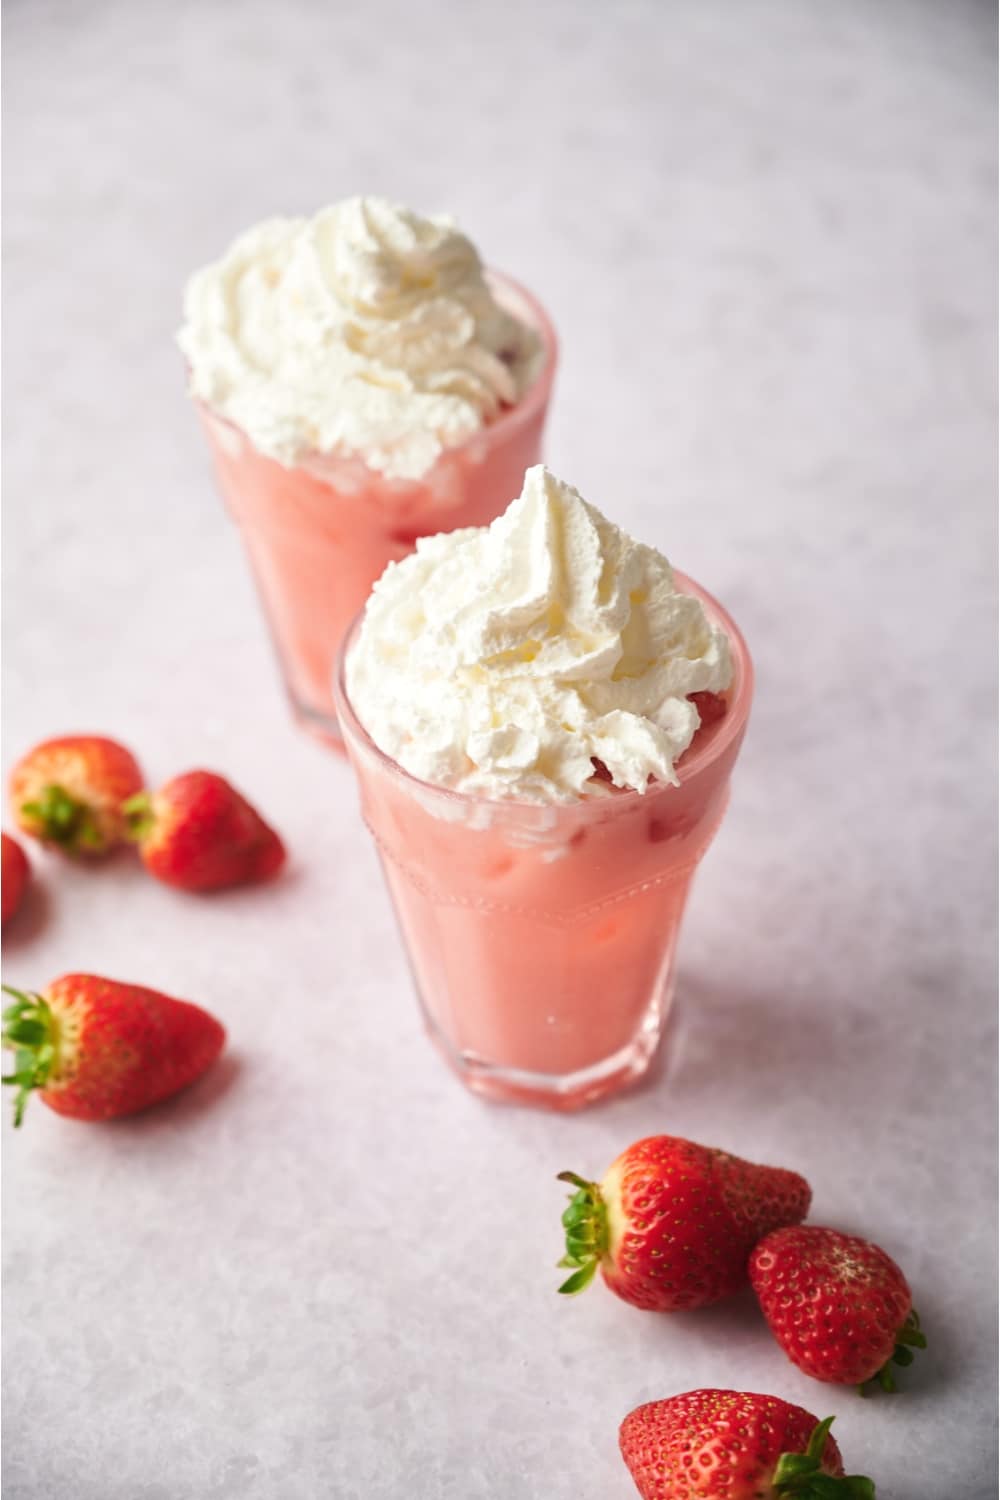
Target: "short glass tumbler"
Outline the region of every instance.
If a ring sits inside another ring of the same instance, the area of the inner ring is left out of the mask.
[[[335,663],[345,633],[388,563],[403,558],[422,535],[491,523],[520,491],[525,470],[541,458],[542,438],[556,365],[556,334],[539,304],[514,282],[491,271],[489,281],[499,303],[540,335],[544,358],[536,379],[518,402],[457,447],[446,449],[419,480],[390,479],[356,457],[342,458],[317,453],[289,468],[259,452],[245,433],[203,403],[196,402],[212,454],[218,486],[242,537],[295,719],[336,748],[342,746],[331,692]]]
[[[656,784],[644,793],[624,791],[567,805],[543,805],[481,799],[420,782],[380,751],[359,723],[347,694],[343,668],[360,621],[347,639],[337,676],[337,703],[347,751],[357,776],[363,816],[377,844],[428,1031],[447,1061],[472,1090],[495,1098],[571,1110],[617,1090],[645,1072],[662,1036],[673,993],[675,950],[691,879],[720,822],[727,804],[730,775],[743,738],[753,691],[753,668],[744,640],[726,612],[696,584],[676,573],[677,586],[696,595],[730,638],[735,673],[723,716],[704,728],[677,767],[680,785]]]

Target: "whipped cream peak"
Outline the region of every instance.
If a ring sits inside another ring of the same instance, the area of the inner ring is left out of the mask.
[[[243,429],[260,451],[290,465],[311,454],[356,455],[389,477],[415,479],[425,473],[444,449],[460,443],[521,398],[540,371],[544,354],[538,334],[502,307],[491,290],[474,244],[445,217],[423,217],[379,197],[354,197],[324,209],[312,218],[271,218],[244,232],[218,261],[195,273],[187,283],[179,344],[189,363],[191,393]]]
[[[676,782],[675,762],[688,747],[701,721],[689,694],[726,691],[732,676],[728,638],[710,622],[699,599],[676,589],[670,564],[657,550],[634,541],[542,465],[527,470],[522,493],[492,525],[421,538],[413,555],[390,565],[375,586],[347,666],[347,689],[356,714],[377,746],[419,779],[492,799],[558,803],[611,794],[607,782],[595,776],[595,761],[603,764],[616,787],[644,791],[650,780]]]

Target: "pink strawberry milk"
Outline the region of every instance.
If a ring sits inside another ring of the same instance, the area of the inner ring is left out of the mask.
[[[330,743],[340,743],[331,688],[334,663],[347,628],[388,563],[405,557],[420,535],[490,523],[519,487],[525,467],[538,460],[555,366],[555,336],[540,306],[514,282],[484,269],[474,245],[446,218],[425,218],[379,198],[349,198],[309,218],[271,218],[241,235],[220,260],[195,273],[186,288],[184,324],[178,336],[222,495],[241,532],[294,715]]]
[[[446,1059],[472,1089],[497,1098],[571,1109],[616,1090],[645,1071],[661,1037],[672,994],[676,943],[691,879],[722,818],[752,696],[752,665],[737,626],[714,600],[652,548],[634,541],[541,465],[526,473],[521,494],[491,526],[422,538],[413,554],[385,570],[346,644],[337,683],[339,712],[367,823],[377,843],[428,1029]]]

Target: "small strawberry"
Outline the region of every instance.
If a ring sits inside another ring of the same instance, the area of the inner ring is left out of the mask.
[[[125,835],[121,804],[144,786],[141,770],[130,752],[115,741],[98,736],[84,735],[53,739],[37,745],[14,766],[10,780],[11,805],[20,830],[71,855],[101,856],[123,841]]]
[[[808,1211],[812,1191],[803,1177],[784,1169],[755,1165],[732,1155],[675,1137],[657,1136],[635,1142],[616,1160],[600,1184],[588,1182],[568,1171],[558,1176],[577,1187],[563,1216],[568,1251],[559,1265],[577,1268],[559,1290],[570,1295],[587,1287],[599,1265],[605,1283],[627,1302],[644,1309],[667,1311],[705,1306],[738,1290],[747,1280],[746,1262],[753,1245],[774,1227],[800,1222]]]
[[[896,1263],[875,1244],[830,1229],[812,1225],[777,1229],[756,1246],[750,1261],[750,1278],[765,1317],[776,1340],[792,1362],[813,1378],[826,1382],[860,1386],[875,1378],[886,1391],[896,1389],[890,1363],[909,1365],[913,1359],[912,1348],[926,1348],[908,1284]]]
[[[4,831],[0,835],[0,849],[2,849],[2,868],[0,868],[0,885],[2,892],[0,899],[0,920],[6,922],[19,907],[30,876],[30,866],[26,855],[20,845]]]
[[[701,728],[705,728],[716,722],[726,714],[728,706],[724,696],[708,691],[699,691],[689,695],[689,699],[697,708],[699,715]]]
[[[17,1087],[14,1123],[20,1125],[29,1093],[37,1088],[43,1101],[57,1113],[80,1120],[97,1121],[133,1113],[172,1095],[198,1078],[219,1055],[226,1037],[218,1020],[197,1006],[147,988],[84,974],[69,974],[51,983],[41,995],[3,988],[15,1001],[3,1013],[2,1045],[15,1051],[15,1070],[2,1081]]]
[[[839,1449],[829,1433],[833,1417],[820,1421],[802,1408],[771,1396],[725,1390],[702,1389],[640,1406],[624,1418],[619,1431],[620,1450],[643,1500],[776,1500],[784,1496],[808,1500],[875,1500],[873,1481],[861,1476],[845,1476]]]
[[[130,831],[151,874],[166,884],[192,891],[203,891],[266,879],[276,873],[285,860],[285,849],[277,833],[267,825],[253,807],[222,776],[200,769],[175,777],[154,794],[142,793],[129,799],[124,808]]]

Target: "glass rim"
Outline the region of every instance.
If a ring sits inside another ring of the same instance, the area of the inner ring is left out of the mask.
[[[490,798],[422,780],[407,770],[375,743],[353,709],[346,683],[346,664],[364,619],[365,607],[355,616],[339,647],[333,678],[333,696],[345,743],[351,735],[400,783],[413,785],[422,796],[435,795],[458,806],[505,810],[509,818],[513,810],[558,813],[578,812],[582,808],[589,808],[631,805],[679,790],[695,781],[702,772],[711,767],[744,731],[752,702],[755,676],[752,658],[742,633],[726,609],[696,581],[676,568],[672,572],[679,591],[700,598],[714,622],[726,632],[732,651],[735,687],[724,717],[706,745],[692,754],[685,752],[675,764],[679,784],[652,780],[642,792],[633,788],[620,789],[607,798],[582,797],[572,801],[547,803],[509,798]]]
[[[457,443],[443,447],[432,465],[421,475],[409,478],[388,477],[373,469],[387,483],[403,485],[425,484],[441,460],[461,453],[488,438],[505,434],[510,427],[519,425],[545,407],[550,397],[558,362],[559,342],[555,327],[540,301],[518,279],[485,265],[484,273],[489,283],[509,291],[521,302],[529,316],[529,325],[540,337],[544,354],[542,364],[531,384],[519,399]],[[262,455],[288,469],[306,468],[325,463],[358,463],[370,469],[362,453],[355,451],[342,453],[313,448],[302,450],[291,464],[267,454]],[[229,428],[260,453],[246,429],[203,398],[190,392],[191,363],[185,360],[191,399],[211,420]]]

